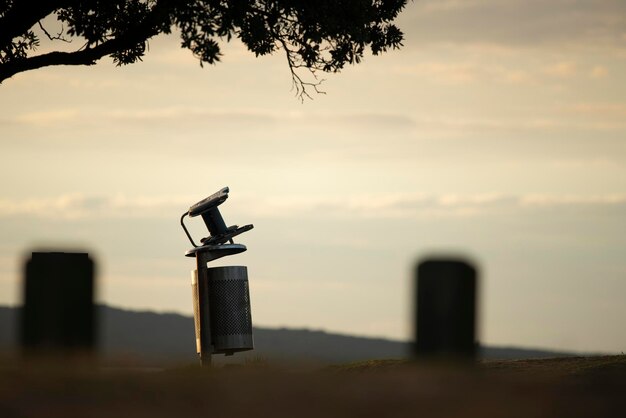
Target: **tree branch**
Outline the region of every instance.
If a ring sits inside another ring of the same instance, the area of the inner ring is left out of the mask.
[[[45,28],[41,22],[42,21],[37,21],[39,27],[44,33],[48,38],[48,39],[52,41],[56,40],[60,40],[67,43],[71,43],[71,41],[63,37],[64,30],[63,25],[60,32],[55,36],[51,35]]]
[[[319,89],[319,87],[325,80],[323,79],[316,82],[310,82],[304,81],[296,71],[299,68],[304,67],[308,69],[308,70],[316,80],[318,79],[315,73],[314,69],[306,66],[298,65],[294,60],[292,56],[293,53],[286,41],[281,37],[274,37],[280,43],[281,43],[286,55],[286,59],[289,67],[292,79],[292,91],[295,90],[295,94],[303,103],[305,97],[312,100],[311,96],[307,90],[307,88],[313,88],[317,94],[326,94],[326,92]]]
[[[15,38],[24,34],[39,21],[67,3],[66,1],[40,1],[34,2],[20,1],[16,1],[0,20],[0,46],[7,45]]]
[[[94,65],[98,59],[115,51],[115,49],[105,50],[105,43],[93,48],[71,52],[59,52],[57,51],[7,63],[0,65],[0,83],[18,73],[54,65]]]
[[[129,28],[126,32],[93,47],[88,46],[72,52],[61,52],[57,51],[21,59],[16,59],[0,64],[0,83],[18,73],[53,65],[92,65],[105,56],[124,50],[130,49],[156,35],[160,32],[159,26],[167,17],[173,3],[168,0],[160,0],[151,11],[149,15],[135,26]]]

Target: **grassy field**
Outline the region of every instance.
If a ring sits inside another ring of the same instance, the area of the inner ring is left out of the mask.
[[[337,366],[315,371],[280,370],[262,363],[209,370],[191,366],[159,371],[116,369],[94,369],[63,367],[42,368],[5,366],[0,372],[0,418],[53,417],[186,417],[430,417],[626,417],[626,355],[602,357],[580,357],[537,360],[483,362],[470,367],[463,367],[439,364],[417,364],[399,360],[378,360]]]

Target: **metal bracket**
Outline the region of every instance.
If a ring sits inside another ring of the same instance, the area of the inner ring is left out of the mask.
[[[195,249],[208,246],[217,246],[228,242],[234,246],[233,237],[250,230],[254,227],[252,224],[241,226],[235,225],[227,227],[226,226],[218,208],[228,197],[229,187],[224,187],[219,191],[197,203],[191,206],[188,211],[181,216],[180,221],[182,227],[191,244]],[[195,217],[201,216],[209,232],[209,236],[201,239],[201,246],[197,245],[193,240],[184,222],[185,216]]]

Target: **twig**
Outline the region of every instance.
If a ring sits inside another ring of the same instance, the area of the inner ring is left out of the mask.
[[[296,69],[302,68],[306,68],[317,81],[318,78],[314,69],[302,64],[297,64],[292,56],[293,52],[282,38],[278,37],[276,38],[282,45],[285,52],[292,79],[292,91],[295,90],[295,96],[299,98],[301,102],[304,102],[305,97],[311,100],[313,99],[307,90],[307,88],[312,88],[316,94],[326,94],[326,92],[318,88],[325,81],[324,79],[314,82],[304,81],[301,76],[297,73]]]
[[[52,41],[56,40],[60,40],[67,43],[72,43],[70,42],[72,41],[67,39],[62,36],[64,32],[64,27],[62,26],[60,31],[56,36],[52,36],[45,28],[42,24],[41,21],[37,22],[40,28],[48,38],[48,39]]]

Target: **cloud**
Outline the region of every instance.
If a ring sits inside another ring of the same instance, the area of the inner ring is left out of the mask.
[[[607,46],[623,48],[623,36],[626,25],[626,2],[615,0],[550,0],[421,0],[410,4],[400,17],[400,26],[406,33],[412,43],[489,43],[516,46],[563,45],[585,45],[594,47]]]
[[[550,207],[573,206],[609,206],[626,204],[626,194],[608,194],[606,195],[578,196],[576,195],[557,196],[549,195],[527,195],[520,198],[519,202],[522,206],[531,207]]]
[[[520,210],[573,207],[581,208],[598,207],[626,207],[626,194],[582,195],[551,195],[541,194],[511,195],[495,193],[469,194],[443,194],[439,195],[419,194],[391,194],[351,195],[340,197],[301,197],[277,196],[270,199],[263,196],[249,195],[238,196],[238,205],[230,210],[244,215],[263,218],[321,217],[348,218],[422,219],[429,218],[465,218]],[[91,218],[158,218],[178,216],[192,203],[196,201],[198,196],[179,195],[163,196],[90,196],[74,194],[47,198],[19,199],[0,199],[0,217],[29,216],[51,219],[73,220]]]
[[[149,124],[170,125],[174,122],[188,123],[198,121],[203,123],[232,125],[234,123],[240,125],[267,125],[275,122],[275,115],[269,112],[250,110],[223,111],[206,108],[178,106],[177,107],[143,108],[118,108],[114,110],[82,110],[77,108],[59,109],[37,112],[28,112],[16,115],[13,122],[31,125],[64,125],[68,123],[137,124]]]
[[[444,84],[467,84],[475,81],[483,75],[484,69],[473,63],[435,62],[423,62],[412,66],[402,65],[395,68],[396,72],[402,74],[408,74],[420,77],[426,77],[437,82]]]
[[[170,124],[174,121],[179,122],[190,122],[199,121],[206,124],[219,125],[232,125],[234,122],[238,125],[252,125],[257,126],[270,125],[276,122],[276,115],[270,112],[240,109],[242,110],[225,111],[207,108],[178,106],[180,107],[151,108],[139,109],[120,109],[110,112],[106,112],[103,116],[108,119],[123,123],[136,123],[143,124],[147,123]]]
[[[544,67],[543,72],[548,75],[554,77],[563,78],[567,78],[571,77],[575,75],[577,71],[577,67],[575,63],[569,62],[557,62],[559,63],[552,64]]]
[[[528,84],[535,81],[536,76],[526,69],[521,69],[513,64],[504,65],[501,63],[494,65],[483,61],[474,57],[470,60],[463,60],[458,62],[447,60],[422,62],[412,65],[405,64],[394,67],[393,71],[398,74],[418,77],[433,81],[440,84],[449,85],[464,85],[482,82],[492,83],[521,84]]]
[[[595,66],[590,70],[589,74],[591,78],[597,78],[595,79],[604,78],[608,75],[608,70],[606,67],[598,65],[599,66]]]
[[[609,117],[626,118],[626,103],[597,102],[584,102],[565,106],[565,109],[580,114]]]
[[[248,109],[226,110],[189,106],[170,106],[172,107],[138,108],[118,108],[114,110],[103,110],[99,109],[83,110],[76,108],[70,108],[36,112],[27,112],[15,115],[12,119],[4,118],[7,124],[65,127],[69,125],[74,126],[131,126],[174,129],[178,131],[187,127],[194,129],[210,126],[213,131],[222,128],[232,131],[234,126],[239,130],[248,128],[255,130],[298,126],[299,127],[334,126],[338,128],[359,127],[366,129],[409,129],[415,126],[413,119],[406,114],[387,112],[319,112],[313,113],[274,111],[259,109]]]
[[[572,83],[578,83],[581,75],[585,74],[592,78],[598,79],[606,77],[609,71],[607,67],[600,65],[584,65],[578,61],[584,62],[584,55],[575,54],[567,60],[555,60],[552,53],[528,53],[528,51],[511,56],[508,51],[476,46],[466,48],[443,48],[445,55],[432,48],[427,49],[426,56],[436,56],[438,59],[404,61],[393,66],[391,70],[396,74],[445,85],[465,85],[481,83],[490,85],[497,84],[520,84],[546,88],[552,87],[558,82],[568,81]],[[578,88],[579,84],[569,84],[573,88]]]
[[[48,219],[75,220],[88,218],[147,217],[158,217],[169,215],[173,211],[180,212],[195,198],[187,196],[142,196],[131,198],[123,195],[111,196],[91,196],[80,194],[65,194],[55,197],[20,199],[0,199],[0,217],[31,216]]]
[[[18,115],[15,119],[15,122],[19,123],[32,125],[47,126],[67,123],[78,119],[80,113],[78,109],[72,108],[67,108],[65,109],[58,109],[47,111],[29,112]]]
[[[344,198],[281,198],[245,206],[256,207],[257,214],[270,217],[283,216],[313,216],[318,217],[322,214],[335,217],[365,218],[414,219],[441,218],[463,218],[508,212],[513,210],[551,208],[567,206],[613,206],[626,204],[626,194],[615,194],[595,196],[525,195],[518,196],[494,193],[482,193],[480,194],[443,194],[439,195],[417,194],[389,194],[348,196]]]

